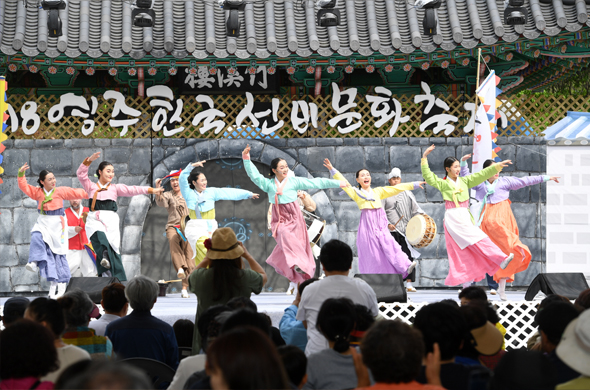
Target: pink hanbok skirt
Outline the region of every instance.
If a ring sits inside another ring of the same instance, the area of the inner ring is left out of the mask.
[[[483,280],[487,274],[492,275],[500,269],[500,263],[506,259],[507,255],[484,234],[470,219],[464,218],[450,218],[449,213],[457,213],[455,212],[469,213],[468,208],[468,202],[462,202],[460,205],[462,210],[457,210],[454,202],[446,201],[445,204],[446,210],[444,226],[445,237],[449,264],[449,273],[445,281],[445,285],[452,286],[460,285],[464,283]],[[464,235],[455,239],[447,227],[448,223],[455,233],[460,232]],[[457,224],[456,220],[462,220],[461,225]],[[464,241],[459,245],[458,240]],[[465,246],[465,242],[469,242],[469,245]]]
[[[279,274],[284,276],[294,283],[300,283],[314,276],[315,270],[315,264],[308,236],[306,225],[297,201],[285,204],[272,204],[272,212],[271,229],[274,234],[277,244],[270,256],[266,260],[267,264],[271,265]],[[297,265],[304,273],[300,273],[294,270]]]

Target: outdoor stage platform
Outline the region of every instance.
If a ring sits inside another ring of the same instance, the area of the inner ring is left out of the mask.
[[[526,346],[526,341],[537,329],[532,325],[540,300],[524,301],[525,289],[516,291],[507,291],[508,301],[501,301],[498,295],[492,295],[488,294],[488,298],[495,304],[502,323],[507,330],[506,339],[507,347],[518,348]],[[408,323],[412,323],[416,312],[424,305],[446,299],[452,299],[458,301],[458,289],[420,289],[415,293],[408,293],[408,303],[380,303],[381,316],[387,319],[394,319],[398,318]],[[179,294],[168,294],[164,297],[159,297],[152,311],[153,315],[172,325],[179,319],[189,319],[194,322],[197,303],[196,296],[191,293],[189,299],[181,298]],[[252,300],[258,305],[258,311],[267,313],[271,318],[274,326],[278,326],[285,308],[293,302],[295,296],[282,293],[262,293],[258,295],[252,295]],[[2,308],[8,297],[0,297],[0,309]]]

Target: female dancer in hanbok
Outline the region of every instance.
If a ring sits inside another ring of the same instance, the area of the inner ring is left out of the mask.
[[[196,167],[203,167],[204,161],[193,163],[189,163],[186,168],[181,171],[179,179],[180,191],[188,206],[190,219],[185,226],[185,234],[193,253],[193,257],[197,266],[206,256],[207,249],[204,245],[205,240],[211,237],[214,231],[218,228],[218,224],[215,218],[215,202],[222,200],[231,200],[236,201],[248,199],[257,199],[259,195],[246,190],[230,188],[223,188],[207,187],[207,180],[203,172],[192,170]]]
[[[127,281],[120,254],[120,235],[117,197],[129,197],[144,194],[157,194],[163,192],[165,188],[154,188],[147,186],[128,186],[124,184],[115,184],[111,183],[115,173],[113,165],[105,160],[100,163],[96,172],[98,180],[95,184],[88,178],[88,169],[92,162],[99,158],[101,152],[97,152],[85,159],[77,170],[77,177],[90,198],[89,212],[85,222],[85,229],[96,254],[97,271],[99,275],[106,273],[116,277],[121,281]]]
[[[532,255],[528,247],[520,241],[518,227],[510,206],[511,202],[508,198],[511,190],[517,190],[529,186],[552,180],[559,183],[559,177],[552,177],[545,175],[518,177],[501,177],[497,173],[486,181],[474,187],[476,199],[482,204],[476,219],[476,225],[505,253],[514,253],[515,259],[504,269],[498,270],[494,275],[494,280],[499,283],[498,294],[502,300],[508,300],[505,291],[506,282],[514,282],[514,274],[526,270],[531,260]],[[461,176],[468,176],[470,172],[466,160],[472,156],[468,154],[461,159]],[[492,160],[486,160],[483,165],[484,169],[495,164]]]
[[[313,277],[315,270],[315,263],[307,232],[307,228],[297,201],[297,191],[313,188],[320,189],[347,187],[348,183],[322,178],[309,179],[298,177],[288,177],[289,167],[285,160],[277,158],[271,162],[272,178],[264,178],[250,160],[250,147],[248,144],[242,154],[245,169],[249,177],[258,187],[269,195],[269,201],[273,206],[271,225],[272,234],[278,244],[265,262],[270,265],[281,275],[285,276],[289,281],[297,284]]]
[[[77,189],[66,187],[56,187],[56,179],[52,172],[45,170],[41,171],[37,181],[39,188],[28,184],[24,173],[29,167],[26,162],[18,171],[18,186],[30,198],[37,201],[39,216],[31,231],[31,240],[29,252],[29,259],[25,269],[34,272],[40,271],[41,276],[50,282],[49,297],[55,299],[63,295],[71,276],[66,256],[68,251],[67,223],[63,204],[63,200],[73,200],[88,197],[84,189]]]
[[[422,186],[425,182],[404,183],[393,186],[371,188],[371,175],[367,169],[362,169],[356,172],[356,180],[359,188],[349,187],[344,189],[351,199],[355,201],[361,212],[359,227],[357,233],[357,250],[359,261],[359,271],[363,274],[402,274],[404,279],[412,272],[416,265],[416,261],[410,261],[389,231],[387,217],[381,203],[381,199],[396,195],[406,190],[412,190]],[[328,169],[335,179],[346,181],[343,175],[334,168],[329,160],[325,158],[324,165]]]
[[[508,159],[476,173],[465,177],[460,177],[460,163],[455,157],[447,157],[444,162],[446,173],[445,179],[441,179],[432,172],[429,167],[427,157],[436,147],[432,145],[424,151],[421,163],[422,174],[427,183],[440,191],[445,202],[445,209],[444,229],[449,263],[449,273],[445,281],[445,285],[454,286],[462,284],[465,288],[473,282],[485,278],[486,273],[492,275],[500,269],[505,269],[514,257],[512,253],[507,255],[480,229],[474,225],[472,217],[469,211],[469,189],[480,184],[500,171],[504,167],[512,163]]]

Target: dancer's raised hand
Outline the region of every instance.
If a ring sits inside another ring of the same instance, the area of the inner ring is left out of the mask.
[[[333,168],[334,170],[334,168],[331,163],[329,159],[327,157],[324,161],[324,164],[323,164],[327,169],[331,171]]]
[[[29,163],[25,163],[22,167],[19,168],[19,172],[23,172],[29,169],[30,168],[28,164]]]
[[[468,154],[464,155],[461,159],[461,161],[465,161],[469,159],[470,157],[471,159],[472,154]]]
[[[248,143],[245,149],[244,149],[242,153],[242,157],[248,159],[250,158],[250,149],[251,149],[249,144]]]
[[[205,164],[206,160],[201,160],[203,161],[200,161],[190,164],[194,167],[204,167],[204,162]]]
[[[95,153],[91,155],[88,159],[90,162],[94,161],[100,157],[101,152],[95,152]]]
[[[153,194],[158,195],[164,192],[165,190],[165,188],[163,187],[157,187],[152,190],[152,192]]]
[[[253,193],[251,197],[251,199],[257,199],[259,198],[259,194],[255,193]]]
[[[348,181],[341,180],[340,183],[340,188],[344,188],[351,187],[350,183],[348,183]]]
[[[419,182],[415,182],[413,183],[422,189],[424,189],[424,186],[423,185],[427,183],[424,181],[417,181]]]
[[[422,157],[425,158],[435,149],[435,145],[434,144],[432,145],[425,150]]]
[[[154,188],[160,188],[162,180],[161,178],[160,178],[155,181],[155,185],[156,187]]]
[[[507,167],[507,166],[512,164],[512,161],[510,160],[506,160],[502,161],[496,164],[502,167],[503,168]]]
[[[554,182],[559,183],[559,179],[560,177],[551,176],[549,180],[552,181],[556,181]]]

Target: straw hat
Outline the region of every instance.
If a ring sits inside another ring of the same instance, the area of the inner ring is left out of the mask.
[[[590,376],[590,310],[584,310],[579,317],[570,322],[566,329],[556,350],[557,356],[571,368],[580,373],[586,376]]]
[[[208,250],[207,257],[211,259],[235,259],[240,257],[244,252],[243,248],[240,246],[234,231],[230,228],[225,227],[215,230],[211,238],[205,241],[205,246]]]
[[[489,356],[494,355],[500,351],[504,340],[502,334],[491,322],[487,321],[483,326],[471,330],[470,332],[476,343],[474,347],[480,354]]]

